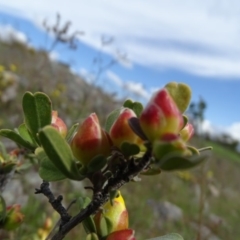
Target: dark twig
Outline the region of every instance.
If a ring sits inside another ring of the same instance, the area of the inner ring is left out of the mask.
[[[89,205],[79,213],[76,216],[72,217],[70,221],[66,222],[66,224],[62,226],[59,230],[52,238],[52,240],[60,240],[64,238],[67,233],[86,218],[95,213],[109,198],[109,194],[110,192],[118,189],[125,184],[131,180],[139,173],[147,167],[149,166],[151,159],[151,149],[148,149],[147,151],[139,162],[135,162],[134,160],[131,160],[124,170],[120,172],[115,176],[109,180],[108,184],[100,191],[95,193],[93,197],[93,199]]]
[[[54,227],[45,240],[50,240],[53,235],[54,237],[54,233],[58,226],[60,226],[61,222],[61,217],[57,222]],[[72,205],[76,203],[77,200],[75,199],[72,201],[71,201],[66,210],[68,211]]]
[[[58,212],[61,218],[61,222],[60,227],[66,224],[71,218],[67,211],[63,206],[61,202],[62,202],[63,198],[60,194],[56,199],[54,196],[49,187],[49,182],[43,181],[43,182],[40,187],[40,189],[35,189],[35,194],[39,194],[41,193],[45,195],[48,199],[50,203],[54,209],[54,210]]]

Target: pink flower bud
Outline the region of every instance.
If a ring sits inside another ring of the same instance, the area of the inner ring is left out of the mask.
[[[194,129],[192,124],[188,123],[187,123],[185,127],[180,131],[180,135],[182,139],[186,142],[189,140],[190,140],[194,133]]]
[[[85,165],[87,165],[91,160],[93,158],[98,155],[102,155],[107,157],[110,153],[111,144],[110,139],[106,132],[101,128],[97,115],[95,113],[91,113],[89,117],[85,119],[83,123],[79,127],[77,132],[73,138],[70,145],[73,153],[75,157]]]
[[[63,120],[62,119],[58,117],[58,112],[56,111],[52,111],[52,118],[51,125],[58,130],[60,134],[64,137],[66,137],[67,133],[67,127]]]
[[[123,229],[125,230],[116,231],[107,236],[107,239],[105,240],[136,240],[135,236],[134,238],[134,232],[135,234],[134,230],[130,229]]]
[[[137,145],[141,145],[144,143],[143,142],[133,131],[129,125],[128,120],[133,117],[136,117],[136,115],[133,110],[132,110],[128,108],[124,108],[120,113],[120,114],[113,124],[111,128],[109,133],[114,145],[120,148],[122,143],[124,142],[133,143]]]
[[[7,208],[7,214],[5,219],[3,223],[3,228],[6,230],[10,231],[15,229],[20,226],[23,221],[24,216],[21,212],[21,206],[17,204],[13,204],[15,205],[9,206]]]
[[[181,114],[177,106],[172,98],[166,89],[161,89],[155,94],[146,107],[143,111],[140,117],[140,125],[143,131],[150,141],[159,140],[165,135],[174,135],[178,134],[180,130],[183,125],[183,119]]]
[[[124,200],[119,191],[118,194],[113,200],[113,204],[109,203],[111,202],[109,201],[103,205],[102,209],[94,216],[94,221],[96,225],[97,231],[102,237],[105,237],[101,228],[101,224],[102,218],[107,218],[108,222],[112,222],[107,230],[107,235],[113,232],[125,229],[127,229],[129,224],[128,219],[128,212],[125,205]]]

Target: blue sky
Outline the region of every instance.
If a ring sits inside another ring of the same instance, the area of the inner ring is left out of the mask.
[[[70,52],[66,47],[59,45],[51,55],[58,59],[67,62],[76,73],[90,77],[92,68],[92,60],[100,52],[106,63],[119,51],[126,53],[129,61],[116,65],[104,72],[101,79],[98,83],[110,91],[117,91],[121,97],[129,95],[145,102],[154,90],[163,86],[170,81],[184,82],[192,88],[193,96],[193,101],[198,101],[200,96],[207,102],[206,119],[204,127],[210,131],[227,131],[240,140],[240,42],[240,2],[236,0],[209,0],[197,1],[185,0],[180,2],[176,0],[150,0],[114,1],[106,0],[102,1],[92,0],[85,1],[75,0],[68,1],[54,0],[50,1],[10,0],[6,1],[0,0],[0,35],[13,30],[25,42],[28,36],[30,44],[38,48],[50,46],[51,37],[47,37],[42,26],[43,19],[47,19],[48,23],[54,23],[57,11],[62,15],[63,20],[70,20],[72,24],[71,29],[84,31],[84,35],[79,37],[78,49]],[[100,41],[102,36],[115,38],[113,44],[103,48]]]

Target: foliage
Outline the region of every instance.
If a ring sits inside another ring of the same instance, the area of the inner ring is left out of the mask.
[[[170,171],[190,168],[202,162],[206,157],[202,152],[207,149],[197,149],[187,144],[193,133],[193,129],[189,125],[186,117],[182,115],[190,103],[191,91],[187,85],[180,83],[170,83],[154,95],[145,108],[139,103],[134,103],[129,100],[125,102],[121,108],[113,111],[106,120],[106,129],[102,128],[96,114],[90,114],[83,123],[72,127],[69,134],[65,134],[65,124],[62,120],[56,121],[56,113],[52,108],[52,103],[47,94],[39,92],[34,93],[26,92],[23,97],[22,102],[24,121],[16,130],[0,129],[0,134],[16,142],[26,157],[30,154],[38,161],[36,166],[43,181],[39,189],[36,189],[36,194],[42,194],[46,196],[54,209],[61,215],[60,229],[51,236],[51,240],[61,239],[77,225],[82,223],[87,234],[87,239],[121,239],[135,239],[133,230],[128,229],[128,217],[122,198],[118,202],[120,194],[117,190],[130,181],[138,181],[139,174],[152,175],[158,174],[162,171]],[[88,188],[93,190],[92,199],[86,202],[83,197],[79,213],[72,217],[62,205],[62,196],[55,198],[49,187],[49,181],[58,181],[63,179],[71,179],[77,181],[88,179],[92,185]],[[155,239],[182,239],[175,234],[171,234]],[[100,218],[99,212],[104,204],[108,204],[108,214],[103,214]],[[2,222],[2,229],[5,225],[6,204],[1,204],[3,213]],[[15,171],[15,164],[8,172]],[[123,207],[118,208],[114,203],[119,204]],[[8,158],[3,161],[9,163]]]

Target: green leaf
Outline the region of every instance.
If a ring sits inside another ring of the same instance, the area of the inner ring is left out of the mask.
[[[110,130],[113,124],[118,117],[122,109],[123,108],[118,108],[120,109],[117,109],[113,111],[108,115],[105,125],[105,130],[109,133]]]
[[[182,115],[183,119],[183,123],[184,121],[182,128],[183,129],[186,125],[188,122],[188,117],[186,115]]]
[[[90,216],[88,217],[83,220],[83,224],[84,228],[87,233],[97,232],[95,224],[92,217]],[[91,199],[87,197],[79,197],[77,202],[80,210],[84,209],[91,203]]]
[[[98,236],[96,235],[98,234],[91,232],[93,233],[89,233],[86,237],[86,240],[99,240]]]
[[[143,110],[143,105],[139,102],[134,102],[130,99],[128,99],[124,102],[123,107],[128,108],[133,110],[137,116],[138,117],[139,117]]]
[[[4,222],[4,220],[6,216],[6,204],[4,199],[0,194],[0,224],[3,220]]]
[[[181,112],[182,114],[186,110],[190,102],[191,98],[191,90],[189,86],[185,84],[181,83],[173,82],[169,82],[165,87],[168,91],[174,100],[176,104]]]
[[[126,156],[130,156],[138,154],[140,151],[140,149],[138,145],[127,142],[123,142],[121,145],[120,150],[121,148],[122,153]]]
[[[78,205],[80,211],[81,210],[85,208],[89,205],[90,202],[91,204],[91,199],[88,197],[80,197],[76,200],[79,200],[77,201]]]
[[[160,168],[163,170],[167,171],[178,170],[182,170],[191,168],[199,164],[205,160],[206,158],[206,156],[202,155],[194,155],[190,157],[186,157],[177,155],[172,154],[170,155],[165,157],[158,163]]]
[[[87,233],[97,232],[95,224],[92,216],[90,216],[88,217],[83,220],[83,224],[84,228]]]
[[[21,137],[26,141],[30,143],[32,145],[36,147],[37,147],[37,144],[34,139],[30,132],[28,130],[25,124],[26,123],[22,123],[18,128],[18,132]]]
[[[37,143],[38,141],[37,134],[40,129],[47,125],[51,125],[52,111],[52,104],[50,99],[46,94],[39,92],[37,92],[33,94],[30,92],[26,92],[23,97],[22,104],[24,114],[25,122],[27,128],[32,134]]]
[[[70,147],[65,140],[56,129],[50,126],[45,126],[39,133],[39,138],[45,152],[48,157],[57,168],[66,176],[71,179],[78,180],[82,180],[83,176],[80,175],[76,164]]]
[[[181,140],[179,141],[174,141],[170,142],[162,141],[158,141],[154,142],[153,147],[153,152],[154,156],[157,160],[157,162],[161,162],[163,158],[167,158],[170,156],[174,155],[181,156],[186,150],[186,149],[185,145],[182,145],[182,141]]]
[[[139,102],[134,102],[132,108],[132,109],[135,113],[137,116],[138,118],[140,116],[143,110],[143,105]]]
[[[179,234],[175,233],[172,233],[159,237],[148,239],[146,240],[184,240]]]
[[[1,141],[0,143],[0,152],[3,158],[3,159],[7,159],[8,157],[8,155],[5,147],[3,143]],[[1,129],[0,131],[1,133]]]
[[[105,218],[103,214],[100,219],[99,230],[99,235],[103,237],[108,235],[109,231],[108,230],[108,226],[106,218]]]
[[[105,157],[102,155],[97,155],[99,156],[95,156],[93,159],[92,158],[90,162],[87,166],[89,172],[96,172],[100,170],[107,164],[107,160],[106,157]]]
[[[69,142],[70,142],[73,137],[74,134],[76,130],[79,125],[79,123],[77,123],[73,125],[69,130],[66,137],[66,141]]]
[[[12,130],[8,129],[1,129],[0,132],[0,136],[6,137],[7,138],[13,141],[17,144],[28,149],[33,150],[35,149],[35,146],[34,146],[30,143],[24,140],[19,134]]]
[[[57,168],[55,166],[49,159],[46,154],[42,148],[37,148],[35,152],[35,153],[37,157],[40,162],[40,165],[39,174],[42,179],[49,182],[62,180],[66,178],[66,176]]]
[[[130,99],[128,99],[124,102],[123,107],[124,107],[132,109],[133,105],[133,101]]]

